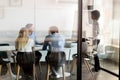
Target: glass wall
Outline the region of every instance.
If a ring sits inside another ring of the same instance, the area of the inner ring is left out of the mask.
[[[119,0],[0,0],[0,43],[8,43],[13,46],[15,46],[15,41],[18,35],[19,31],[23,26],[24,28],[26,24],[31,23],[34,25],[36,38],[37,42],[42,43],[44,42],[45,36],[49,34],[49,28],[52,26],[57,26],[59,29],[59,33],[63,35],[64,35],[66,41],[65,45],[66,59],[67,59],[66,63],[66,72],[70,73],[71,65],[70,63],[74,60],[72,55],[78,53],[81,44],[82,43],[78,44],[78,39],[77,37],[82,38],[86,38],[88,44],[88,48],[87,53],[88,51],[88,57],[83,59],[89,63],[91,64],[87,65],[85,61],[85,65],[82,65],[82,68],[79,66],[75,66],[78,68],[74,68],[73,72],[71,76],[73,76],[72,79],[69,76],[68,80],[69,79],[73,80],[73,78],[76,79],[76,76],[79,80],[78,72],[82,73],[82,79],[84,80],[88,80],[92,77],[91,76],[96,78],[96,80],[103,80],[99,77],[107,73],[104,72],[99,75],[92,71],[93,74],[90,73],[92,72],[88,72],[93,68],[94,68],[94,62],[92,36],[92,25],[93,27],[91,16],[91,11],[94,10],[99,10],[100,12],[100,17],[98,21],[100,29],[100,32],[98,37],[100,40],[100,42],[97,49],[97,56],[98,54],[101,70],[109,72],[116,76],[117,77],[113,80],[117,80],[119,75],[119,60],[120,38],[119,39],[120,33],[120,9],[119,11],[120,4],[119,6],[120,2]],[[82,1],[82,13],[79,12],[78,5],[78,1]],[[45,62],[45,57],[47,53],[42,52],[42,55],[41,62]],[[81,18],[82,16],[82,22],[79,26],[78,18],[80,17]],[[82,35],[78,33],[80,29],[79,30],[78,26],[82,29],[81,34],[82,32]],[[80,67],[83,70],[81,71],[80,72]],[[79,62],[79,60],[77,64],[81,63]],[[10,61],[13,63],[13,60]],[[88,76],[86,77],[87,72]],[[97,77],[95,76],[93,75],[97,75]],[[80,42],[82,39],[79,40]]]
[[[89,5],[89,3],[87,3],[87,8],[84,7],[86,4],[84,4],[85,1],[83,1],[83,22],[82,30],[84,31],[83,34],[85,33],[87,35],[85,35],[88,40],[88,52],[89,58],[88,63],[89,61],[91,65],[88,66],[93,69],[95,64],[93,48],[94,48],[92,41],[93,40],[92,35],[93,37],[92,30],[93,26],[90,12],[93,10],[97,10],[100,11],[100,17],[98,21],[99,29],[100,27],[100,32],[98,38],[99,40],[100,38],[100,44],[99,42],[97,50],[96,52],[99,58],[99,59],[101,70],[106,71],[109,73],[110,73],[117,77],[115,79],[113,78],[114,80],[118,80],[119,72],[119,48],[120,48],[119,44],[120,38],[119,39],[120,34],[119,36],[120,30],[120,16],[118,15],[120,12],[119,10],[118,10],[120,6],[117,4],[120,4],[120,1],[118,0],[93,0],[93,1],[92,5]],[[94,70],[92,70],[93,73],[90,73],[94,75],[94,73],[95,75]],[[83,80],[84,80],[84,73],[83,75]],[[83,74],[84,72],[84,67],[83,69]],[[111,77],[106,77],[109,78]],[[99,80],[98,78],[96,79]],[[98,77],[100,76],[96,76]]]
[[[100,10],[101,12],[101,18],[99,22],[101,32],[100,30],[100,36],[99,36],[101,41],[100,42],[100,43],[98,47],[98,55],[100,59],[100,63],[101,67],[106,69],[119,75],[119,37],[120,27],[119,29],[120,21],[119,22],[120,18],[118,14],[119,13],[120,13],[117,9],[120,7],[118,4],[120,3],[118,0],[111,0],[107,1],[107,0],[106,1],[102,1],[100,2],[96,0],[95,3],[95,8]],[[99,6],[100,4],[98,5],[96,4],[101,3],[101,5],[105,6],[103,7],[105,8],[103,8]]]

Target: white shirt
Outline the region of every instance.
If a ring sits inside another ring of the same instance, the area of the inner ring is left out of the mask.
[[[96,21],[98,20],[93,20],[93,38],[96,39],[97,39],[100,31],[98,22]]]
[[[17,51],[21,52],[32,52],[32,48],[34,45],[34,40],[33,39],[29,39],[27,43],[24,48],[21,48],[23,49]]]

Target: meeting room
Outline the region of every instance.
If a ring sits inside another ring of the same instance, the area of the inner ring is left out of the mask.
[[[111,80],[119,80],[119,72],[120,74],[119,65],[120,61],[119,56],[120,49],[119,47],[120,41],[119,37],[120,29],[120,17],[119,15],[120,11],[118,10],[120,6],[120,0],[0,0],[0,58],[0,80],[91,80],[101,80],[106,79],[105,75]]]

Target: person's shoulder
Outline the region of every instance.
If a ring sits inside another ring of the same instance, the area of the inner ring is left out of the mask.
[[[58,35],[61,37],[66,37],[64,35],[60,34]]]
[[[53,36],[51,35],[46,35],[46,38]]]
[[[34,42],[34,40],[30,38],[29,39],[30,42]]]
[[[34,45],[35,43],[33,39],[29,38],[28,40],[28,44],[31,45],[31,44]]]
[[[60,39],[65,40],[65,36],[61,34],[59,34],[59,38],[62,38]]]
[[[62,37],[63,37],[63,35],[59,33],[56,33],[55,36]]]

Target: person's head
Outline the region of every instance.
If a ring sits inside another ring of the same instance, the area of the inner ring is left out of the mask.
[[[24,27],[20,29],[18,37],[20,38],[27,37],[28,37],[28,29]]]
[[[49,29],[49,34],[59,33],[57,32],[59,32],[57,27],[55,26],[51,26]]]
[[[27,43],[29,38],[28,35],[29,35],[28,31],[29,30],[24,27],[20,29],[18,36],[16,40],[16,48],[19,49],[23,48]]]
[[[28,25],[27,23],[25,27],[28,29],[30,35],[33,31],[34,33],[34,28],[33,24],[29,23]]]
[[[91,18],[94,20],[98,20],[100,16],[100,12],[98,10],[95,10],[91,11]]]

